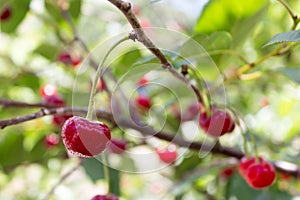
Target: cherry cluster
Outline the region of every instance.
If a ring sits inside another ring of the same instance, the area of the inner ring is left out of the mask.
[[[267,187],[273,184],[275,180],[275,170],[272,164],[266,161],[261,157],[255,158],[257,157],[253,157],[247,158],[248,157],[244,157],[240,160],[239,167],[239,171],[241,175],[252,188],[257,189],[262,189]]]

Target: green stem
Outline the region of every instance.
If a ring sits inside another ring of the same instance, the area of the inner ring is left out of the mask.
[[[105,153],[102,153],[101,155],[102,159],[102,163],[104,174],[104,179],[106,180],[107,186],[107,194],[110,194],[110,180],[109,169],[107,163],[107,157]]]
[[[103,65],[105,61],[109,55],[113,50],[115,48],[120,44],[125,41],[129,39],[129,36],[126,36],[118,41],[108,50],[97,69],[95,77],[93,81],[92,88],[90,95],[89,101],[88,110],[87,114],[86,119],[91,120],[92,120],[93,110],[94,107],[95,97],[97,89],[98,82],[102,71]]]

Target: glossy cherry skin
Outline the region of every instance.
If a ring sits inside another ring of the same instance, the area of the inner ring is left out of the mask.
[[[230,115],[230,114],[225,111],[219,110],[215,108],[212,108],[211,111],[210,116],[205,112],[200,113],[199,124],[200,126],[204,131],[206,133],[210,136],[217,138],[225,134],[233,131],[235,127],[235,122]]]
[[[66,114],[61,115],[59,114],[55,114],[57,115],[53,115],[52,121],[54,125],[58,126],[59,127],[60,127],[64,124],[66,120],[72,117],[74,115]]]
[[[72,58],[70,53],[66,52],[62,52],[57,56],[57,60],[65,64],[66,65],[71,65],[72,63]]]
[[[248,169],[251,165],[255,164],[256,160],[256,158],[254,157],[252,157],[248,158],[244,156],[244,157],[240,159],[239,166],[238,165],[239,172],[244,178],[247,173]],[[259,163],[265,162],[264,161],[262,157],[261,157],[258,158],[259,159]]]
[[[94,196],[91,200],[118,200],[119,199],[116,195],[112,194],[108,195],[110,196],[104,195],[98,195]]]
[[[139,107],[139,108],[147,110],[150,109],[152,105],[149,97],[145,95],[139,95],[135,101],[136,101],[136,103]]]
[[[263,162],[261,163],[257,163],[253,164],[248,168],[246,176],[246,180],[249,185],[255,189],[262,189],[269,186],[273,184],[275,180],[275,176],[276,176],[274,167],[269,163],[267,162]]]
[[[111,139],[110,142],[109,148],[111,152],[117,154],[121,154],[126,150],[126,146],[127,144],[126,140],[121,139],[117,140],[119,139]]]
[[[45,138],[44,142],[46,146],[46,147],[51,148],[58,145],[59,141],[59,136],[57,134],[53,133],[49,134],[45,137]]]
[[[103,152],[105,149],[111,138],[110,130],[104,123],[96,121],[90,121],[80,117],[75,116],[68,119],[65,123],[62,128],[62,136],[63,142],[68,151],[73,154],[82,157],[93,157]]]
[[[173,144],[171,144],[164,148],[156,148],[156,152],[158,155],[161,161],[165,163],[170,164],[174,162],[175,162],[175,161],[177,157],[177,149],[175,145]]]
[[[12,14],[11,7],[8,6],[4,7],[5,8],[1,11],[0,16],[0,20],[1,22],[6,21],[10,18]]]

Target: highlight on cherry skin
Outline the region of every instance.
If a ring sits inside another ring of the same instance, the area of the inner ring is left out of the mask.
[[[108,194],[110,195],[98,195],[94,196],[91,200],[118,200],[119,199],[116,195],[112,194]]]
[[[67,120],[64,124],[62,128],[62,136],[63,142],[67,150],[72,154],[76,155],[80,157],[93,157],[101,153],[105,150],[111,139],[111,135],[109,127],[105,124],[101,122],[97,121],[90,121],[81,117],[77,116],[73,116]]]

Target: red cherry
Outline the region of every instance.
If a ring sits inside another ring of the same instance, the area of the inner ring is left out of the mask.
[[[59,54],[57,58],[57,60],[61,62],[66,65],[71,65],[72,63],[72,58],[70,53],[66,52],[63,52],[59,53]]]
[[[40,93],[42,97],[49,96],[53,96],[57,95],[57,89],[54,85],[46,84],[48,85],[43,85],[40,89]]]
[[[136,100],[136,103],[140,108],[145,109],[147,110],[151,108],[152,104],[151,106],[151,102],[148,96],[144,95],[140,95]]]
[[[142,19],[140,22],[142,28],[147,28],[151,27],[151,23],[147,20],[146,19]]]
[[[111,152],[116,154],[120,154],[124,152],[126,149],[127,142],[124,140],[111,139],[109,147]]]
[[[273,166],[269,163],[267,162],[263,162],[261,163],[257,163],[253,164],[248,168],[246,176],[246,180],[248,184],[252,187],[256,189],[261,189],[269,186],[273,184],[275,179],[275,170]]]
[[[176,160],[177,156],[177,149],[175,145],[173,144],[168,145],[167,147],[163,148],[156,148],[156,152],[158,155],[161,161],[168,164],[172,163]]]
[[[0,17],[0,21],[3,21],[1,22],[8,20],[11,16],[12,10],[11,12],[11,7],[7,6],[1,11]]]
[[[75,57],[73,58],[72,59],[72,66],[75,67],[79,66],[79,65],[81,62],[81,58],[79,57]]]
[[[58,126],[59,127],[60,127],[64,124],[66,120],[72,117],[74,115],[67,114],[63,115],[55,114],[57,115],[53,115],[52,121],[54,125]]]
[[[198,115],[200,108],[199,103],[197,102],[195,103],[190,104],[187,110],[184,114],[182,120],[184,121],[188,121],[192,120]]]
[[[110,196],[104,195],[98,195],[94,196],[91,200],[118,200],[119,199],[116,195],[112,194],[108,195]]]
[[[55,95],[51,96],[44,96],[43,99],[43,103],[44,103],[48,105],[58,106],[62,106],[64,105],[64,101],[62,97],[58,95]]]
[[[240,174],[241,174],[241,176],[245,177],[247,173],[248,168],[253,164],[255,164],[256,160],[256,158],[254,157],[248,158],[244,156],[244,157],[240,159],[239,166],[238,166]],[[260,163],[264,162],[263,158],[259,157],[258,160],[259,158],[259,163]]]
[[[98,83],[97,91],[101,91],[105,89],[106,87],[105,83],[103,79],[104,78],[100,78],[99,82]]]
[[[149,80],[144,76],[140,79],[139,80],[137,83],[137,85],[141,87],[146,86],[149,82]]]
[[[232,132],[233,131],[235,127],[235,123],[233,119],[231,118],[230,114],[224,111],[216,109],[217,108],[213,108],[212,107],[211,112],[209,117],[206,112],[202,112],[200,115],[199,124],[202,129],[209,135],[213,137],[218,137],[223,135],[226,133]]]
[[[226,168],[220,171],[220,175],[222,178],[227,179],[233,175],[235,170],[234,169],[233,167],[228,167],[230,168]]]
[[[46,146],[46,147],[50,148],[56,146],[59,142],[59,136],[57,134],[53,133],[49,134],[45,137],[45,138],[44,142]]]
[[[96,121],[90,121],[85,119],[78,116],[73,116],[66,121],[62,128],[62,136],[63,142],[68,151],[72,153],[81,157],[92,157],[97,155],[103,152],[111,138],[110,130],[104,123]]]

